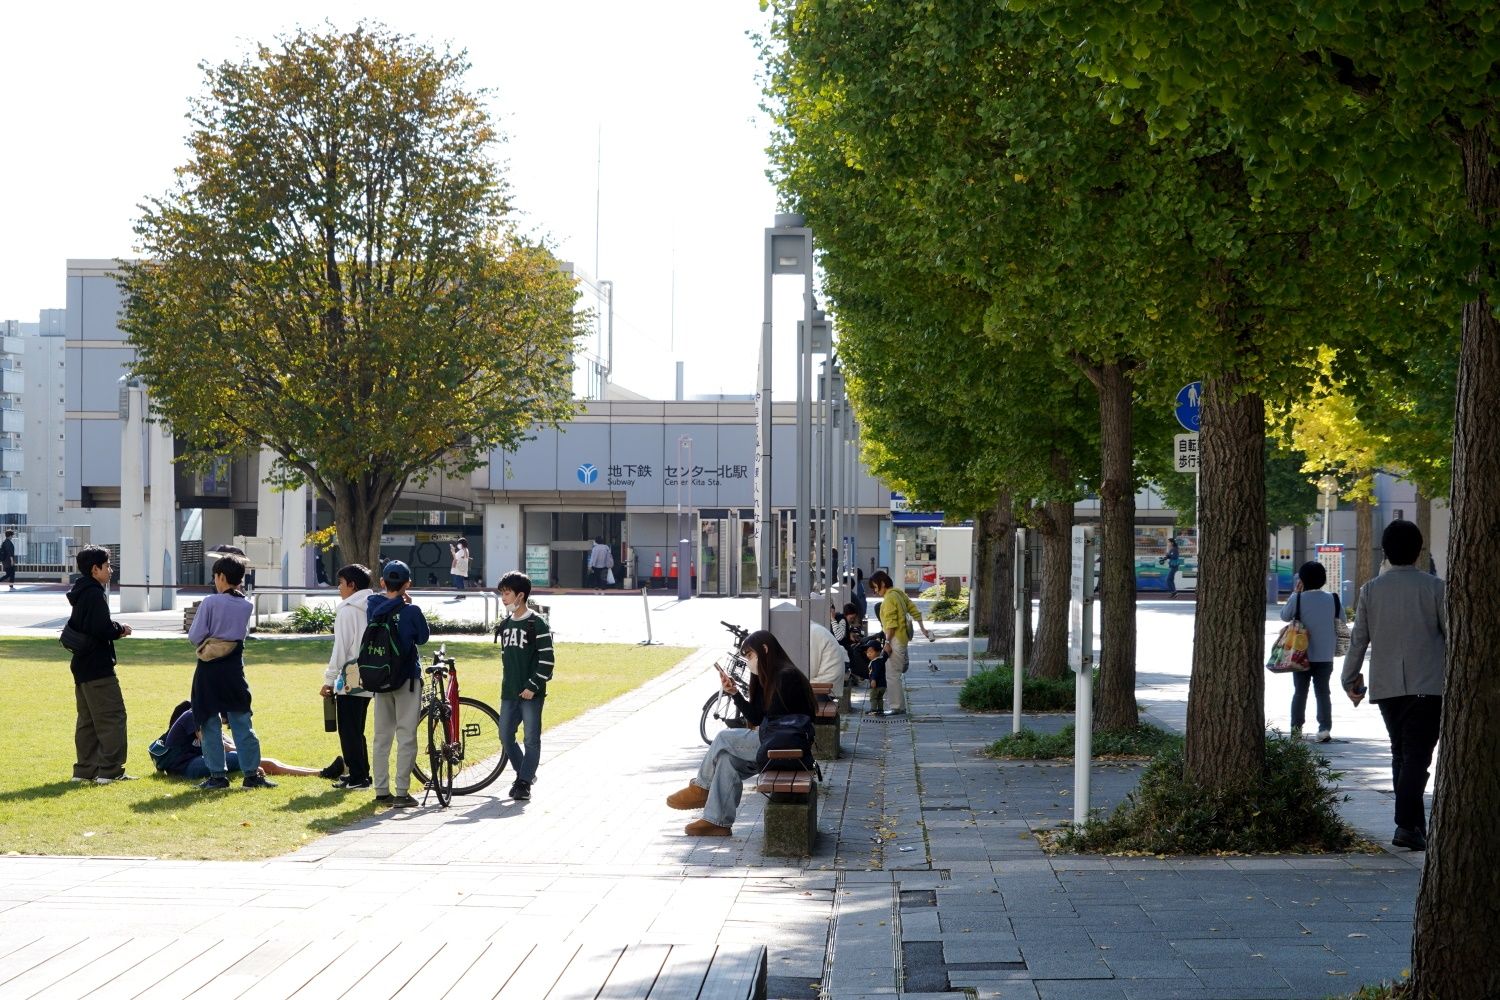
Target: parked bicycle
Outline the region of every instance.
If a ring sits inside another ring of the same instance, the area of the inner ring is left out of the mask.
[[[716,691],[704,704],[700,718],[700,736],[706,744],[710,744],[717,733],[727,728],[745,728],[749,725],[733,698],[717,686],[716,674]],[[734,643],[726,662],[716,663],[733,681],[741,696],[748,696],[749,682],[749,670],[748,663],[739,651],[750,632],[732,624],[721,621],[734,637]]]
[[[433,664],[425,668],[427,683],[423,694],[419,730],[426,733],[425,770],[420,762],[414,766],[415,777],[438,798],[439,806],[447,807],[453,795],[469,794],[486,788],[500,775],[506,764],[497,711],[487,704],[460,694],[458,676],[454,659],[448,656],[444,644],[433,655]]]

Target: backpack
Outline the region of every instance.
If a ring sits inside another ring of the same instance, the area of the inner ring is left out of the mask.
[[[397,690],[406,682],[406,666],[398,635],[400,608],[370,618],[360,643],[358,654],[359,685],[365,692],[382,693]]]
[[[165,732],[148,746],[148,753],[157,771],[163,772],[167,771],[167,759],[171,752],[166,742],[169,732]]]

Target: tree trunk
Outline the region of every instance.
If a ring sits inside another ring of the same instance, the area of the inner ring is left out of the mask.
[[[1050,502],[1038,514],[1036,521],[1042,540],[1041,596],[1034,646],[1028,659],[1028,676],[1051,678],[1065,677],[1068,673],[1068,640],[1071,570],[1071,536],[1074,518],[1074,505],[1070,502]]]
[[[1135,488],[1133,472],[1133,434],[1132,389],[1126,367],[1114,362],[1098,368],[1096,382],[1100,400],[1101,450],[1100,520],[1103,539],[1101,561],[1100,678],[1094,718],[1094,731],[1133,729],[1139,724],[1136,699],[1135,546]]]
[[[1358,596],[1364,584],[1375,575],[1374,554],[1376,542],[1374,530],[1374,504],[1368,499],[1363,497],[1355,502],[1356,524],[1356,551],[1354,563],[1354,576],[1350,601],[1357,613]],[[1331,581],[1331,589],[1337,594],[1342,581]]]
[[[1432,547],[1431,528],[1432,500],[1419,490],[1416,495],[1415,512],[1415,522],[1422,535],[1422,548],[1419,554],[1417,567],[1426,573],[1432,563],[1431,556]]]
[[[987,649],[992,657],[1009,661],[1012,655],[1014,635],[1013,582],[1013,530],[1012,502],[1009,493],[1001,492],[993,506],[979,515],[977,524],[983,539],[977,571],[979,590],[976,608],[976,624],[984,630],[987,637]]]
[[[1451,529],[1448,550],[1448,622],[1446,680],[1440,739],[1441,757],[1425,867],[1416,907],[1412,987],[1418,998],[1500,997],[1500,962],[1496,962],[1493,929],[1500,925],[1500,822],[1500,741],[1494,738],[1500,722],[1500,673],[1494,668],[1494,638],[1500,631],[1500,506],[1500,450],[1494,446],[1500,434],[1500,326],[1485,295],[1464,307],[1455,411]],[[1478,222],[1489,232],[1500,218],[1500,178],[1493,141],[1482,124],[1466,135],[1462,144],[1468,205]],[[1486,245],[1475,281],[1480,288],[1492,287],[1496,276],[1495,247]]]
[[[394,485],[380,480],[369,480],[361,482],[330,482],[332,496],[328,498],[331,503],[341,557],[345,563],[363,564],[375,578],[380,574],[380,539],[384,523],[404,483]]]
[[[1208,790],[1223,791],[1241,790],[1260,778],[1264,756],[1263,658],[1265,613],[1264,564],[1265,513],[1264,474],[1265,417],[1263,399],[1253,394],[1234,397],[1240,381],[1227,377],[1205,382],[1202,399],[1200,451],[1201,471],[1198,596],[1191,678],[1189,689],[1185,753],[1186,777]]]

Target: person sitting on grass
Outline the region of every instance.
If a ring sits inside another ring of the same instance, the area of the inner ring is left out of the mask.
[[[183,701],[171,713],[168,730],[149,749],[157,771],[170,776],[199,780],[209,777],[211,773],[203,751],[201,731],[194,723],[190,701]],[[331,777],[334,770],[342,772],[343,760],[338,757],[328,768],[320,769],[294,766],[269,757],[260,757],[259,770],[264,774],[306,777],[310,776]],[[221,737],[223,754],[228,768],[238,769],[239,759],[237,749],[229,739]]]
[[[202,747],[209,774],[198,786],[206,791],[229,788],[221,730],[221,716],[226,720],[238,749],[236,764],[243,775],[244,789],[276,787],[260,773],[260,743],[251,723],[251,695],[244,669],[243,650],[253,606],[239,588],[244,579],[247,563],[243,556],[225,554],[214,563],[213,572],[216,592],[201,602],[188,635],[199,651],[192,684],[191,708],[195,726],[202,731]]]

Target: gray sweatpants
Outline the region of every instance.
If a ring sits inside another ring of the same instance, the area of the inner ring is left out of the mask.
[[[716,735],[705,756],[693,783],[707,790],[709,794],[702,818],[721,827],[732,827],[742,795],[742,781],[758,772],[756,761],[759,749],[759,733],[749,729],[725,729]]]
[[[887,701],[886,710],[891,711],[905,710],[904,675],[908,662],[908,643],[894,639],[890,643],[891,651],[887,661],[886,672],[887,692],[886,697]]]
[[[416,730],[421,710],[421,690],[413,685],[404,685],[396,691],[373,694],[374,732],[372,754],[372,776],[376,794],[407,795],[409,791],[411,773],[415,762],[417,746]],[[396,771],[394,777],[390,774],[390,754],[393,738],[396,746]]]

